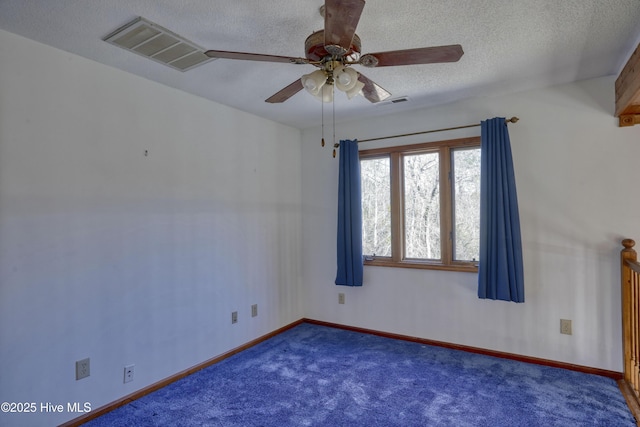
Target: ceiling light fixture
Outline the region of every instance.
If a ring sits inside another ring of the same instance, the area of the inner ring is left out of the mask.
[[[304,89],[316,98],[326,103],[333,101],[333,87],[345,93],[349,99],[359,94],[361,94],[365,84],[359,80],[360,74],[340,61],[333,60],[322,63],[322,68],[302,76],[300,80]]]
[[[366,84],[359,80],[360,75],[354,69],[350,68],[343,58],[337,58],[334,56],[331,58],[326,58],[317,65],[321,68],[308,74],[303,75],[300,80],[302,86],[305,90],[323,103],[333,103],[333,112],[332,116],[333,128],[333,138],[335,144],[335,108],[334,87],[341,91],[346,93],[348,100],[361,93]],[[322,108],[322,131],[321,146],[325,147],[324,130],[324,108]],[[336,158],[336,151],[334,147],[333,153],[333,157]]]
[[[321,68],[313,72],[302,76],[300,80],[300,84],[305,90],[323,103],[333,103],[333,138],[335,144],[335,108],[334,87],[345,93],[349,99],[361,93],[366,84],[359,80],[360,74],[353,69],[349,67],[350,63],[347,63],[344,59],[333,56],[332,58],[327,57],[317,64],[315,64]],[[322,137],[321,142],[323,148],[325,146],[324,133],[324,107],[322,110]],[[333,157],[337,156],[335,148],[333,151]]]

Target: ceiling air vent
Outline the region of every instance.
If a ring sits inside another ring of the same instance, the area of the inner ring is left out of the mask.
[[[382,102],[375,104],[381,106],[388,105],[397,104],[405,102],[408,102],[410,99],[406,96],[396,98],[392,99],[388,99]]]
[[[204,49],[158,25],[139,17],[107,36],[103,40],[120,47],[181,71],[186,71],[214,59],[204,55]]]

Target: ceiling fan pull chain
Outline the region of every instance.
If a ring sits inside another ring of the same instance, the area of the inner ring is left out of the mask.
[[[334,86],[333,84],[331,89],[333,93],[334,91],[332,98],[333,98],[332,105],[332,116],[333,134],[333,141],[334,145],[336,143],[335,136],[335,97]]]
[[[324,133],[324,102],[321,102],[321,131],[322,135],[321,142],[321,146],[323,147],[325,146]]]
[[[336,142],[335,137],[335,98],[334,85],[332,85],[331,89],[333,93],[334,92],[332,97],[333,99],[332,105],[333,107],[333,115],[332,119],[333,129],[333,140],[334,146]],[[337,157],[336,156],[336,152],[335,147],[333,150],[333,158]]]

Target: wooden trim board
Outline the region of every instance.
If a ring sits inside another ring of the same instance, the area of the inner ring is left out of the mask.
[[[640,123],[640,45],[638,45],[616,80],[615,85],[615,116],[619,118],[619,127],[632,126]]]

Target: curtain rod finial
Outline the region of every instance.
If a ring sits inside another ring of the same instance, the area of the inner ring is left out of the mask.
[[[511,117],[511,118],[506,120],[506,122],[515,123],[517,123],[519,120],[519,118],[514,116],[515,117]]]

